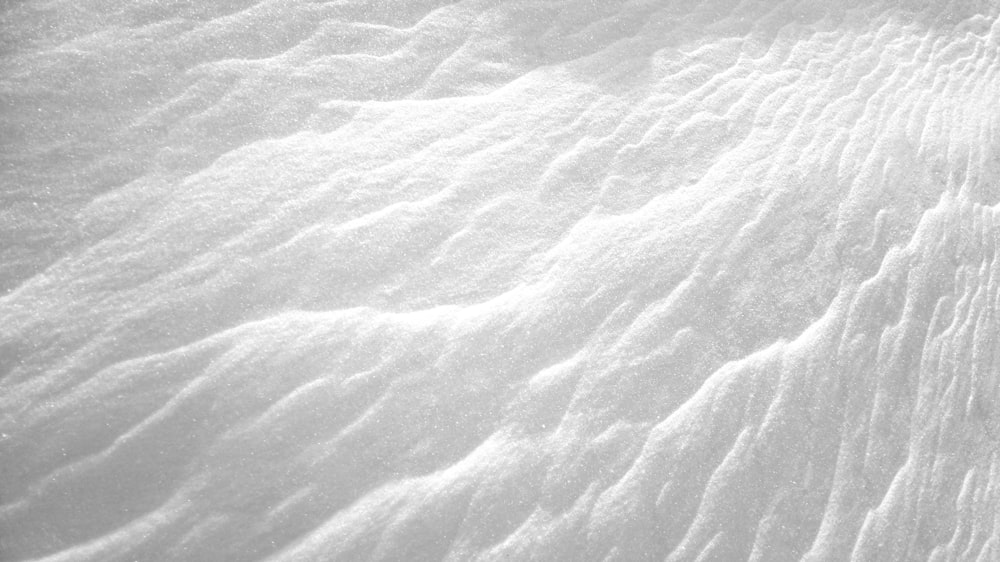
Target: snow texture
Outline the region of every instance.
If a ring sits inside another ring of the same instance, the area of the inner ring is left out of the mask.
[[[1000,560],[1000,4],[995,0],[217,0],[29,0],[0,3],[0,559],[7,561],[417,561]]]

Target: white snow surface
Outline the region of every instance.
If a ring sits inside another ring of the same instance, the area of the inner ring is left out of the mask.
[[[995,0],[225,0],[27,0],[0,3],[0,559],[7,561],[417,561],[1000,560],[1000,4]]]

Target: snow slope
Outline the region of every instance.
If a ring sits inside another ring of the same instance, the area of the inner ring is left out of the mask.
[[[25,1],[0,4],[0,560],[241,560],[999,560],[1000,547],[1000,4],[993,0],[624,0]]]

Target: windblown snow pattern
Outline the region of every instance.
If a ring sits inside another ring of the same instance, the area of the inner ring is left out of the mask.
[[[0,558],[7,561],[571,561],[1000,560],[1000,4],[995,0],[217,0],[25,0],[0,3]]]

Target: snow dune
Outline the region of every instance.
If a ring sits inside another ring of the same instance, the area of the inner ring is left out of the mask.
[[[0,558],[13,561],[220,560],[999,560],[1000,541],[1000,5],[993,1],[643,0],[491,0],[187,1],[29,0],[0,6]]]

